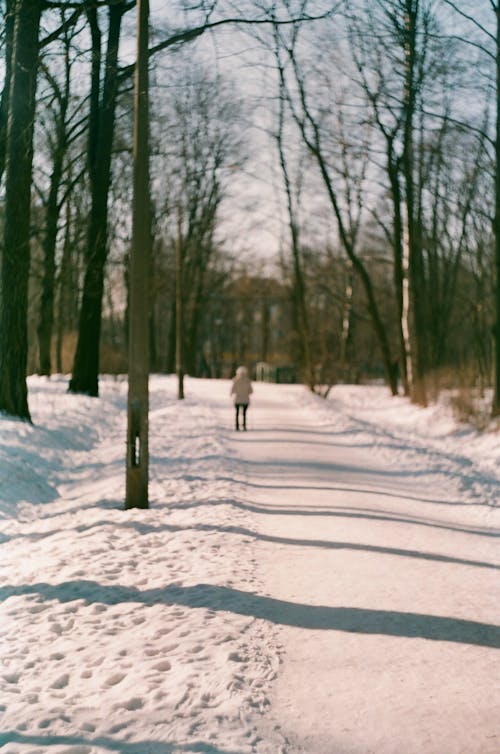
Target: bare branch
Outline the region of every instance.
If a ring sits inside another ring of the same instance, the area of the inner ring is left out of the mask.
[[[75,25],[83,10],[83,5],[79,4],[77,8],[70,16],[67,20],[51,33],[40,42],[40,48],[44,48],[60,37],[63,32]],[[61,5],[57,6],[61,8]]]
[[[326,12],[317,16],[312,16],[308,14],[290,19],[282,20],[276,20],[271,17],[258,19],[246,18],[226,18],[215,21],[206,21],[203,25],[177,32],[163,41],[150,48],[149,53],[150,57],[160,52],[173,46],[190,42],[201,36],[207,31],[214,30],[220,27],[232,25],[239,26],[259,26],[268,25],[288,26],[303,22],[323,20],[329,17],[336,12],[339,4],[337,4]],[[122,80],[133,74],[135,67],[135,63],[121,69],[120,80]]]
[[[454,10],[458,14],[465,19],[469,21],[474,24],[477,28],[485,34],[493,41],[495,41],[495,35],[489,31],[475,18],[459,8],[457,4],[451,0],[443,0],[443,2]],[[498,10],[492,0],[491,4],[494,11]]]

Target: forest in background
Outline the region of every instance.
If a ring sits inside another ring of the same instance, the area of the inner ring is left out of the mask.
[[[292,366],[295,378],[324,394],[334,382],[384,379],[394,394],[400,389],[423,405],[450,386],[472,394],[493,387],[492,415],[500,413],[499,364],[500,177],[498,172],[500,31],[498,3],[439,0],[374,0],[241,3],[237,7],[221,2],[182,5],[169,17],[152,5],[150,34],[152,255],[150,269],[150,370],[175,371],[177,292],[182,289],[184,369],[193,376],[229,376],[237,363]],[[1,236],[0,341],[0,410],[29,418],[25,373],[71,373],[71,391],[98,395],[98,372],[127,372],[129,258],[131,237],[134,1],[62,2],[3,0],[0,53],[4,62],[0,115]]]

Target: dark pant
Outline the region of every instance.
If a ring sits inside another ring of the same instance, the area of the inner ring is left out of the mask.
[[[236,424],[236,429],[239,430],[239,422],[240,408],[242,415],[242,426],[245,431],[246,429],[246,415],[248,407],[248,404],[237,403],[235,406],[236,414],[235,418]]]

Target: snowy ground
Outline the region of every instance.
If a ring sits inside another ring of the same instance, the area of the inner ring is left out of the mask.
[[[499,626],[500,436],[457,426],[442,407],[418,409],[402,398],[390,399],[384,388],[337,386],[326,403],[297,386],[256,385],[247,433],[234,433],[228,381],[186,380],[187,400],[176,402],[174,378],[152,377],[151,384],[150,453],[150,510],[123,511],[126,383],[103,378],[99,400],[66,394],[67,380],[29,378],[32,426],[0,416],[0,750],[4,754],[195,754],[498,754],[500,750]]]

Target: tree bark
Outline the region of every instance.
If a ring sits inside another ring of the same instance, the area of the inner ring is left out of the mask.
[[[405,298],[404,290],[405,282],[404,255],[404,224],[401,210],[402,206],[402,201],[400,181],[400,171],[399,162],[393,154],[393,138],[389,138],[387,145],[387,170],[391,188],[391,195],[393,207],[393,236],[392,240],[393,250],[394,270],[393,275],[397,310],[398,316],[397,329],[400,353],[399,358],[404,394],[408,396],[410,392],[408,375],[410,346],[406,319]]]
[[[70,301],[77,297],[77,293],[75,289],[72,285],[72,276],[71,272],[72,262],[72,241],[71,234],[72,214],[69,200],[66,204],[66,223],[61,263],[59,272],[58,289],[57,324],[56,347],[56,368],[59,374],[63,372],[63,343],[65,331],[65,325],[68,326],[70,320],[74,319],[69,317]]]
[[[39,373],[50,377],[51,371],[51,349],[54,318],[54,292],[56,267],[55,258],[57,235],[58,231],[60,207],[59,200],[59,191],[62,179],[65,150],[65,142],[64,125],[62,124],[63,132],[59,134],[59,141],[54,159],[49,195],[46,210],[46,227],[42,244],[44,264],[43,272],[39,322],[37,332],[39,347]]]
[[[43,272],[39,322],[37,330],[39,349],[39,374],[50,376],[52,369],[51,351],[54,322],[54,309],[56,264],[55,262],[57,238],[61,208],[61,203],[59,197],[68,142],[68,132],[67,115],[70,97],[71,79],[71,68],[69,42],[66,38],[64,62],[64,82],[61,89],[55,81],[51,81],[55,96],[55,100],[58,104],[58,111],[55,116],[55,135],[52,158],[52,170],[49,193],[45,211],[45,231],[42,243],[43,257]]]
[[[12,56],[14,29],[14,0],[6,0],[6,7],[5,40],[4,42],[5,56],[5,74],[4,85],[0,100],[0,180],[1,182],[5,169],[8,115],[12,67]]]
[[[0,409],[16,416],[30,420],[27,395],[26,375],[27,357],[27,315],[28,281],[30,262],[30,223],[34,117],[36,104],[36,86],[39,51],[39,30],[42,5],[40,0],[18,0],[16,11],[6,154],[5,212],[4,241],[1,270],[0,317]]]
[[[276,40],[276,58],[278,63],[279,79],[279,105],[278,128],[276,136],[280,166],[282,175],[286,198],[293,264],[293,279],[292,298],[299,338],[299,346],[307,384],[312,391],[315,385],[315,379],[312,361],[309,319],[306,303],[306,293],[299,239],[299,232],[294,205],[292,190],[284,147],[284,140],[283,135],[284,125],[285,91],[286,91],[284,70],[280,58],[278,42]]]
[[[421,231],[418,220],[414,170],[414,119],[416,103],[416,59],[418,0],[406,0],[405,35],[405,88],[404,111],[404,143],[402,161],[402,166],[405,182],[408,243],[408,266],[410,303],[411,375],[410,392],[413,399],[424,406],[427,401],[426,389],[425,328],[425,275],[421,242]]]
[[[108,200],[111,175],[111,159],[114,132],[118,74],[118,52],[122,18],[127,5],[123,0],[110,6],[108,38],[102,98],[99,97],[100,83],[100,60],[99,56],[100,34],[96,19],[90,10],[93,50],[91,105],[89,132],[89,162],[91,186],[91,208],[88,232],[85,275],[79,324],[78,340],[72,375],[69,386],[69,391],[98,396],[99,352],[104,282],[104,272],[108,251]]]
[[[176,251],[175,302],[175,362],[178,385],[177,396],[178,400],[184,399],[184,336],[185,332],[184,311],[184,253],[180,210],[179,210],[177,226]]]

